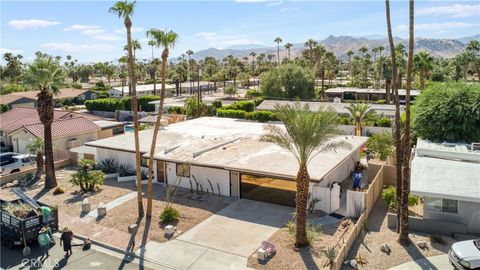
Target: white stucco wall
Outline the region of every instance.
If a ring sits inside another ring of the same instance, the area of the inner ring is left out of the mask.
[[[57,138],[53,138],[53,148],[60,150],[67,150],[67,142],[71,140],[76,139],[80,141],[79,144],[81,145],[88,141],[97,140],[98,138],[98,131],[64,137]],[[15,152],[22,153],[26,153],[26,146],[36,138],[35,136],[28,132],[26,134],[22,129],[16,132],[11,134],[12,144]]]
[[[229,171],[227,170],[206,167],[194,166],[190,166],[190,175],[195,177],[195,179],[202,185],[204,192],[208,188],[209,192],[211,189],[207,179],[208,178],[212,184],[216,194],[218,193],[217,182],[220,187],[220,194],[226,196],[230,196],[230,192]],[[185,188],[190,189],[190,178],[182,177],[178,177],[176,174],[176,163],[168,162],[166,164],[166,172],[168,184],[179,183],[177,185]],[[194,191],[196,189],[195,180],[191,179]]]
[[[356,162],[359,160],[359,150],[358,150],[354,152],[327,175],[324,178],[320,184],[323,187],[330,187],[333,182],[341,182],[345,179],[350,176],[352,171],[354,170]]]
[[[97,148],[97,153],[96,158],[95,156],[97,162],[100,162],[105,159],[114,159],[120,164],[125,164],[129,165],[132,169],[135,168],[135,155],[134,153],[119,151],[107,149]]]
[[[480,203],[463,201],[458,201],[458,213],[450,213],[428,210],[426,209],[426,205],[424,205],[424,210],[423,217],[426,219],[445,221],[455,223],[465,224],[467,227],[468,233],[480,233]]]
[[[311,183],[310,186],[310,191],[313,197],[321,200],[316,204],[314,209],[316,210],[320,210],[327,213],[330,213],[330,203],[331,205],[330,198],[330,188],[325,187],[321,187],[319,184],[315,184]]]

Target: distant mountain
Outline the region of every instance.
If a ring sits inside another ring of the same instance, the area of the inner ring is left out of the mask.
[[[455,39],[465,44],[467,44],[469,41],[474,40],[480,40],[480,34],[477,34],[475,35],[461,38]]]
[[[317,42],[325,46],[326,49],[333,52],[338,57],[342,59],[347,59],[346,52],[350,50],[357,53],[359,48],[364,47],[371,49],[382,45],[385,49],[384,53],[389,51],[389,47],[387,38],[379,35],[373,35],[360,37],[344,36],[335,36],[331,35],[326,38]],[[479,39],[480,35],[456,39],[443,39],[417,38],[415,41],[415,51],[428,51],[434,56],[438,57],[451,58],[462,52],[465,48],[465,43],[473,39]],[[256,44],[249,45],[236,45],[223,49],[210,48],[205,50],[201,50],[192,55],[193,59],[198,60],[203,59],[208,56],[214,57],[218,59],[222,59],[230,55],[240,58],[247,56],[254,51],[257,55],[262,53],[267,54],[272,54],[276,55],[276,46],[269,47]],[[304,43],[295,43],[291,50],[291,59],[299,56],[304,48]],[[408,40],[397,37],[394,38],[396,44],[403,43],[407,48],[408,44]],[[281,58],[287,57],[287,53],[282,45],[280,53]]]

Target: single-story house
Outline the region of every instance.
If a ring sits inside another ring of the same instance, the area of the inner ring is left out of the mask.
[[[252,121],[224,118],[204,117],[168,125],[158,133],[153,174],[157,183],[166,183],[188,188],[200,186],[205,190],[227,196],[263,201],[290,206],[295,206],[296,185],[295,180],[299,164],[291,153],[273,143],[260,141],[261,135],[265,134],[264,124]],[[347,141],[351,145],[350,149],[339,149],[316,153],[308,166],[311,181],[310,190],[314,197],[322,198],[316,187],[328,187],[334,182],[340,182],[349,177],[359,159],[361,149],[367,141],[367,137],[339,136],[333,140]],[[95,155],[97,161],[114,158],[121,164],[125,164],[135,168],[135,151],[133,133],[126,134],[109,138],[85,143],[85,145],[97,148]],[[143,158],[142,164],[146,164],[149,153],[153,129],[140,131],[140,148]]]
[[[372,89],[364,88],[342,87],[336,87],[338,88],[333,88],[325,90],[326,96],[328,101],[332,101],[336,98],[340,98],[342,100],[369,100],[373,101],[382,100],[386,100],[386,89]],[[400,103],[405,103],[406,89],[399,89]],[[420,90],[410,90],[410,100],[414,101],[413,100],[420,94]]]
[[[121,97],[125,96],[129,96],[129,86],[127,85],[125,86],[117,86],[107,91],[111,97],[121,98]],[[136,90],[137,96],[141,96],[152,95],[154,94],[154,84],[146,84],[144,85],[138,85],[136,86]],[[175,90],[175,85],[167,84],[166,85],[166,92],[167,96],[171,94],[171,90]],[[157,83],[156,86],[156,95],[160,95],[161,87],[161,83]]]
[[[16,107],[22,106],[23,107],[36,107],[37,105],[37,100],[36,98],[24,97],[19,95],[15,95],[7,94],[8,95],[4,95],[0,96],[0,104],[6,106],[8,111]]]
[[[59,101],[59,100],[70,99],[75,103],[80,104],[87,100],[92,99],[96,99],[99,95],[94,91],[86,89],[63,88],[59,90],[58,95],[54,95],[54,100]],[[12,99],[12,97],[22,97],[28,100],[38,100],[38,95],[40,91],[25,91],[23,92],[16,92],[1,96],[2,99],[7,98]],[[32,105],[26,105],[32,107],[36,107],[36,102]]]
[[[419,139],[412,162],[411,171],[411,193],[417,195],[424,197],[424,207],[423,218],[426,219],[442,221],[466,225],[466,232],[480,234],[480,151],[473,149],[473,145],[469,145],[449,143],[435,143],[425,140]]]
[[[349,112],[346,108],[351,104],[349,103],[322,102],[311,102],[299,101],[302,106],[308,105],[311,111],[319,111],[320,107],[327,108],[331,109],[339,114],[349,114]],[[395,115],[395,105],[385,104],[369,104],[371,109],[378,114],[382,114],[387,117],[393,118]],[[264,100],[260,105],[255,108],[259,110],[275,111],[275,105],[294,105],[297,101],[277,100]],[[401,106],[401,110],[403,111],[403,106]]]
[[[62,110],[54,110],[54,121],[52,125],[52,131],[54,147],[64,150],[81,145],[86,141],[113,136],[124,132],[124,123],[104,120],[102,118],[90,115]],[[24,153],[26,146],[35,138],[43,138],[43,128],[36,108],[17,107],[9,111],[0,115],[0,135],[2,146],[11,146],[15,152]]]

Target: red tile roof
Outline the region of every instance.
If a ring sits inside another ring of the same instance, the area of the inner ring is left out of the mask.
[[[16,107],[11,110],[0,115],[0,130],[4,130],[8,132],[12,132],[20,128],[25,125],[31,124],[40,123],[40,121],[37,110],[36,108],[20,107]],[[67,115],[71,113],[67,111],[63,111],[55,110],[54,113],[54,119],[58,119]]]
[[[85,89],[64,88],[59,91],[58,95],[53,95],[54,99],[70,98],[74,98],[79,96],[84,93],[89,91],[91,90]],[[1,96],[3,97],[2,98],[6,97],[17,96],[24,97],[37,100],[37,96],[40,91],[24,91],[22,92],[16,92]]]
[[[84,117],[67,117],[60,119],[55,120],[52,125],[52,137],[60,137],[78,134],[90,132],[97,131],[101,129],[100,127]],[[42,123],[32,124],[23,126],[23,128],[31,133],[36,137],[43,138],[44,132],[44,127]]]
[[[7,105],[21,99],[25,98],[31,100],[31,102],[36,101],[36,98],[29,98],[21,96],[16,95],[12,95],[9,94],[5,95],[1,95],[0,98],[0,104],[5,105]]]

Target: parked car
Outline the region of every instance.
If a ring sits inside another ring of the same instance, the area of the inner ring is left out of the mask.
[[[2,166],[8,164],[11,160],[13,156],[19,155],[18,153],[12,152],[5,152],[0,154],[0,166]]]
[[[480,269],[480,237],[479,239],[463,241],[454,243],[451,248],[448,254],[449,256],[449,262],[457,269]]]
[[[35,155],[27,154],[19,154],[21,155],[16,154],[18,155],[13,155],[9,160],[2,164],[0,168],[1,170],[1,175],[5,175],[18,172],[36,167],[36,157]]]

